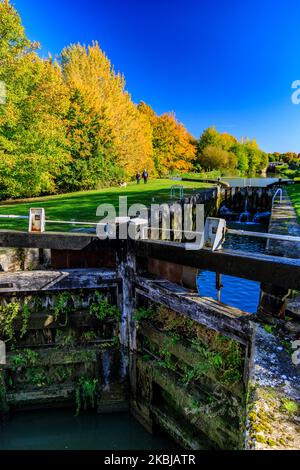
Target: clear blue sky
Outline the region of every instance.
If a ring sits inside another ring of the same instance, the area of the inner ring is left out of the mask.
[[[42,44],[41,54],[59,54],[63,47],[71,43],[81,42],[87,44],[96,39],[116,68],[125,75],[127,87],[135,102],[143,100],[151,105],[157,113],[172,110],[196,138],[205,128],[213,124],[221,131],[227,131],[239,138],[243,136],[254,137],[265,151],[300,151],[300,107],[291,103],[291,83],[300,78],[300,2],[295,0],[135,0],[29,0],[14,0],[14,5],[21,14],[28,36]]]

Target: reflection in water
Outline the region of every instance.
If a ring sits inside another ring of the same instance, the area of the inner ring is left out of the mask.
[[[75,418],[73,409],[57,409],[55,410],[41,410],[16,413],[8,422],[0,427],[0,450],[62,450],[66,449],[75,450],[151,450],[176,449],[173,441],[164,435],[152,436],[133,418],[128,413],[108,414],[100,415],[92,411],[83,413]]]
[[[223,287],[221,291],[221,295],[220,300],[224,303],[250,313],[255,313],[257,310],[259,299],[260,288],[258,283],[251,281],[226,275],[222,275],[221,280]],[[217,301],[216,278],[215,273],[206,271],[199,272],[198,281],[198,290],[201,296],[214,298]]]
[[[221,296],[220,300],[224,303],[251,313],[255,313],[259,303],[260,287],[259,283],[240,278],[230,276],[226,275],[222,275],[221,280],[223,287],[221,291]],[[263,253],[265,249],[266,240],[252,237],[232,235],[227,235],[223,248],[229,250],[242,251],[248,253]],[[216,276],[214,272],[206,271],[200,271],[198,277],[198,291],[201,296],[210,297],[217,300],[216,280]],[[238,229],[247,231],[262,232],[267,231],[264,226],[257,224],[243,224],[230,222],[226,224],[230,228]]]

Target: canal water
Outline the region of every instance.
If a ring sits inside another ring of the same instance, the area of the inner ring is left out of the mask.
[[[98,414],[94,412],[85,412],[76,417],[74,410],[70,409],[25,411],[16,413],[4,424],[0,425],[0,450],[172,450],[176,449],[176,444],[164,434],[154,435],[149,434],[136,420],[127,413],[105,414]]]
[[[221,290],[221,301],[229,305],[240,309],[250,313],[255,313],[259,304],[260,288],[259,283],[236,277],[226,275],[222,275],[221,279],[223,287]],[[231,235],[227,235],[223,247],[225,249],[250,253],[264,253],[266,241],[260,238]],[[200,296],[209,297],[217,299],[216,280],[216,273],[208,271],[199,272],[197,283]],[[257,232],[265,232],[266,228],[264,225],[252,223],[243,224],[236,222],[227,222],[227,227],[241,230]]]
[[[222,275],[221,279],[222,283],[221,296],[221,301],[229,305],[240,309],[250,313],[255,313],[259,304],[260,288],[259,283],[226,275]],[[251,237],[227,235],[223,248],[228,250],[241,251],[248,253],[264,253],[265,249],[266,241],[263,239]],[[200,296],[209,297],[217,299],[216,281],[216,277],[215,273],[208,271],[200,271],[198,276],[197,285]],[[231,187],[246,187],[250,186],[259,187],[265,187],[273,183],[278,181],[278,178],[261,177],[247,178],[241,178],[229,177],[220,179],[223,181],[229,183]],[[263,232],[267,232],[267,227],[261,224],[232,222],[227,222],[227,227],[246,231]]]
[[[257,187],[265,187],[269,185],[270,184],[277,182],[279,178],[261,177],[263,176],[259,177],[249,178],[245,178],[227,177],[221,178],[221,181],[227,182],[232,187],[246,187],[250,186]],[[281,180],[284,181],[284,179]]]

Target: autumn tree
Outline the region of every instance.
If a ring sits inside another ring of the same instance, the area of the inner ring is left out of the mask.
[[[101,169],[110,168],[112,173],[122,171],[128,176],[132,176],[145,165],[151,173],[153,169],[152,140],[151,127],[147,119],[137,109],[125,88],[125,82],[123,76],[115,72],[110,62],[97,43],[87,48],[80,45],[75,45],[65,49],[62,54],[62,69],[64,78],[69,90],[72,104],[68,116],[69,121],[67,125],[73,164],[79,168],[88,168],[84,162],[90,160],[100,180],[107,181],[105,170],[101,176]]]
[[[5,105],[0,106],[0,190],[2,197],[13,197],[39,195],[45,193],[55,192],[56,187],[55,180],[62,166],[67,163],[68,155],[65,149],[65,133],[63,119],[68,106],[67,89],[63,82],[60,68],[51,60],[42,60],[35,52],[37,45],[27,39],[18,14],[8,1],[1,1],[0,6],[0,54],[2,65],[0,72],[0,79],[4,81],[7,89],[7,97]]]
[[[299,158],[297,153],[288,151],[289,152],[284,152],[286,153],[282,155],[282,161],[288,164],[295,163],[299,162],[298,158]]]
[[[158,117],[151,107],[142,101],[138,107],[140,113],[146,116],[152,128],[152,139],[155,167],[157,172],[160,176],[176,172],[186,172],[192,169],[193,162],[196,154],[195,140],[182,124],[176,118],[175,114],[171,113],[165,113]]]
[[[160,116],[153,131],[153,139],[154,157],[157,170],[160,175],[177,172],[188,172],[192,167],[192,163],[195,157],[195,142],[193,138],[182,124],[178,122],[174,114],[170,113],[166,113]]]

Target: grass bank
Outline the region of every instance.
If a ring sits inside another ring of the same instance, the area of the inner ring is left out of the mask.
[[[31,207],[41,207],[45,208],[46,218],[50,220],[82,221],[97,222],[96,210],[99,205],[105,203],[109,203],[118,208],[119,196],[127,196],[129,206],[135,203],[141,203],[149,206],[151,202],[160,203],[169,200],[171,186],[177,184],[184,186],[185,194],[192,194],[195,190],[204,189],[210,187],[208,183],[186,182],[175,181],[168,179],[158,179],[156,180],[151,180],[145,185],[142,181],[139,186],[135,183],[129,183],[127,187],[112,187],[91,191],[83,191],[59,195],[36,198],[19,201],[9,201],[3,202],[0,206],[0,214],[27,215]],[[26,230],[28,225],[27,220],[0,219],[0,228],[22,230]],[[56,225],[52,224],[48,226],[48,230],[70,230],[70,226]]]
[[[300,221],[300,182],[298,183],[293,185],[287,186],[287,191],[290,198],[295,208],[297,215],[299,223]]]

